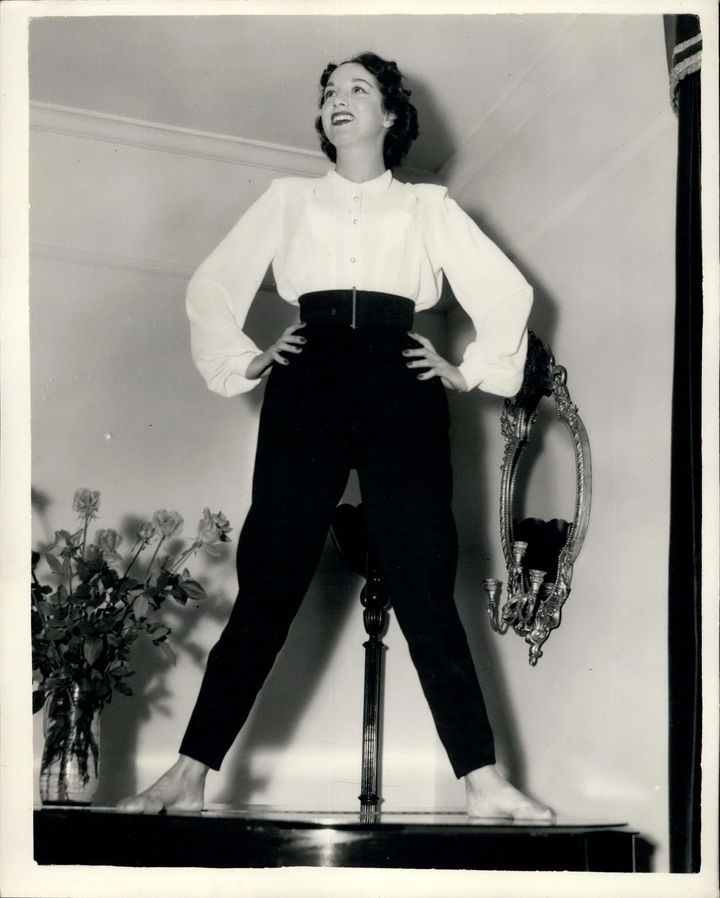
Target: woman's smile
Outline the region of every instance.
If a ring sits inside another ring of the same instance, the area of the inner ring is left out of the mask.
[[[381,145],[394,118],[385,111],[382,93],[375,77],[362,66],[356,63],[344,63],[334,70],[324,89],[321,116],[324,130],[331,143],[344,146],[346,140]]]

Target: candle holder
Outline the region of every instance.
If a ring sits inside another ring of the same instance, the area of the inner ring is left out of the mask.
[[[514,562],[508,585],[505,603],[501,607],[502,582],[494,578],[487,578],[482,581],[488,596],[487,610],[492,629],[503,635],[511,626],[520,635],[526,636],[531,630],[537,612],[541,588],[543,588],[543,597],[547,597],[554,588],[554,584],[543,584],[547,572],[531,568],[525,577],[522,565],[522,560],[527,549],[527,543],[517,540],[514,544]]]
[[[493,578],[485,578],[482,582],[488,598],[487,610],[492,629],[503,635],[511,626],[517,634],[526,638],[532,645],[530,662],[534,665],[542,653],[540,646],[545,639],[533,639],[533,633],[544,617],[540,613],[555,591],[556,583],[545,583],[546,571],[531,568],[525,573],[522,562],[528,547],[525,541],[514,541],[513,546],[513,563],[510,570],[505,603],[501,604],[503,582]],[[538,636],[542,630],[538,627]]]

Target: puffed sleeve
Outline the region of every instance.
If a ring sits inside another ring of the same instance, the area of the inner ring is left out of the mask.
[[[190,323],[191,349],[193,360],[211,390],[227,398],[248,391],[259,383],[261,379],[247,379],[245,375],[248,365],[261,351],[243,330],[248,311],[270,263],[276,254],[280,239],[282,212],[282,190],[278,181],[273,181],[267,191],[258,198],[218,246],[201,264],[189,282],[186,294],[186,308]]]
[[[459,367],[470,389],[477,387],[484,391],[506,397],[514,396],[521,387],[527,347],[527,321],[532,304],[532,289],[518,269],[446,192],[446,188],[434,188],[433,192],[431,227],[434,262],[442,268],[458,301],[471,318],[477,337],[467,348]]]

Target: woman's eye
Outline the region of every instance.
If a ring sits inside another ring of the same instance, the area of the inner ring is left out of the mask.
[[[353,92],[359,92],[366,93],[365,89],[360,86],[356,86],[353,88]]]

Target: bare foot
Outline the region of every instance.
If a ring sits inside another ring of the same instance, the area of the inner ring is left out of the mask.
[[[555,819],[555,812],[550,808],[530,798],[511,785],[499,772],[494,765],[488,765],[470,772],[465,777],[467,804],[467,814],[472,817],[505,818],[553,823]]]
[[[208,767],[200,762],[180,754],[179,760],[151,786],[140,794],[122,799],[117,805],[118,809],[128,813],[158,813],[164,810],[201,812],[204,805],[204,786]]]

